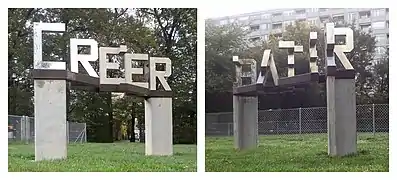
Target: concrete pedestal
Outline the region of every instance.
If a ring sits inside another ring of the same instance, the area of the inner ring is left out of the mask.
[[[256,148],[258,144],[258,99],[259,98],[255,97],[233,96],[233,114],[234,132],[235,148],[241,150],[253,148]]]
[[[66,80],[34,80],[34,99],[35,107],[34,105],[35,117],[35,161],[48,160],[63,159],[67,157],[66,117]]]
[[[343,156],[356,153],[357,151],[357,144],[356,121],[356,104],[355,83],[355,79],[335,79],[335,77],[327,77],[327,106],[328,118],[327,116],[328,124],[328,154],[332,156]]]
[[[168,98],[158,97],[153,97],[145,100],[145,152],[146,155],[173,155],[173,135],[172,131],[173,127],[172,120],[172,98],[166,97]]]

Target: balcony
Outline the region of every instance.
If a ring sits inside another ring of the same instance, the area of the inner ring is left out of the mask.
[[[372,21],[376,22],[379,21],[385,21],[386,20],[386,16],[384,15],[380,15],[382,16],[373,16],[371,17]]]
[[[256,25],[261,24],[261,20],[260,19],[256,19],[254,20],[250,20],[249,24],[254,25]]]
[[[363,16],[365,17],[361,17],[358,19],[358,23],[361,24],[366,24],[371,23],[371,18],[369,17],[367,17]]]
[[[389,29],[388,28],[380,29],[376,29],[372,28],[372,33],[375,34],[388,34],[389,33]]]
[[[260,36],[262,34],[260,30],[256,30],[254,31],[250,31],[249,36]]]
[[[306,17],[306,14],[298,14],[295,16],[296,20],[306,19],[307,15]]]
[[[359,8],[358,11],[371,11],[371,8]]]
[[[344,8],[329,8],[328,10],[328,14],[344,14],[345,10]]]
[[[278,29],[273,29],[271,30],[271,34],[282,34],[283,30],[282,28],[276,28]]]
[[[327,8],[320,8],[319,11],[319,16],[328,16],[329,14],[329,9]]]
[[[283,21],[283,16],[281,15],[276,15],[272,16],[271,20],[272,18],[272,22],[279,22]]]

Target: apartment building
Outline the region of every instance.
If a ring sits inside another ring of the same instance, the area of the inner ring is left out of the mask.
[[[240,24],[244,25],[245,28],[250,31],[249,35],[246,38],[254,43],[260,40],[267,40],[270,34],[273,34],[277,37],[282,37],[282,33],[288,24],[293,24],[297,21],[305,21],[313,25],[323,28],[325,23],[331,20],[337,23],[341,21],[351,22],[356,21],[357,26],[364,31],[372,30],[371,33],[375,38],[377,42],[376,47],[375,59],[379,59],[385,52],[388,47],[389,41],[389,8],[351,8],[347,9],[341,8],[298,8],[296,9],[278,9],[256,12],[243,14],[232,16],[210,19],[214,24],[221,25],[238,22]]]

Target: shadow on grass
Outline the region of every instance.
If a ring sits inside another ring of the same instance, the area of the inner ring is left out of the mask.
[[[318,153],[315,154],[318,156],[332,158],[337,158],[335,159],[344,158],[350,158],[357,157],[363,155],[368,155],[369,153],[369,151],[367,150],[360,150],[356,153],[353,153],[342,156],[332,156],[328,155],[328,152],[326,151],[322,151]]]

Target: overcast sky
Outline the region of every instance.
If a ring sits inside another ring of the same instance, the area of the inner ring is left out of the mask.
[[[236,7],[218,8],[220,7],[209,8],[209,7],[204,9],[204,15],[205,19],[211,18],[215,18],[227,16],[242,14],[247,13],[255,12],[260,11],[269,10],[270,8],[262,8],[264,7],[262,6],[253,6],[251,7]],[[271,8],[271,9],[273,9],[275,8]]]

